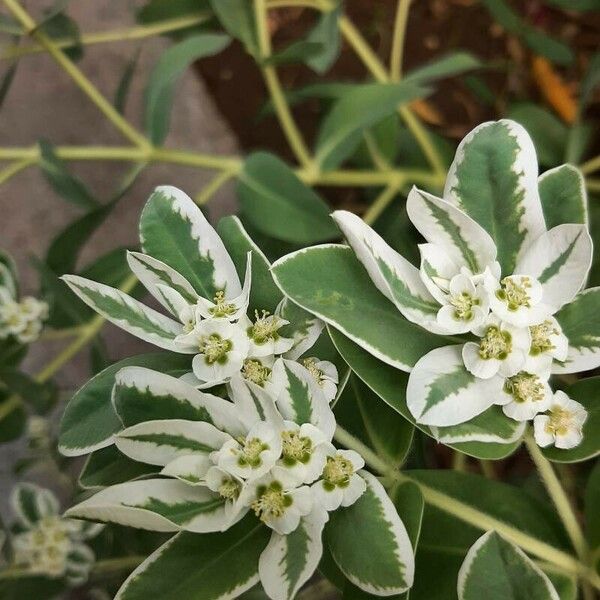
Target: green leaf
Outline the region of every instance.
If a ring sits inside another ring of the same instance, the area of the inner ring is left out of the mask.
[[[548,229],[564,223],[588,224],[588,204],[584,178],[580,170],[570,164],[565,164],[545,172],[539,179],[539,189],[546,225]]]
[[[21,436],[25,429],[27,418],[27,414],[24,409],[23,404],[15,396],[11,394],[0,385],[0,443],[11,441]]]
[[[65,165],[61,159],[57,157],[51,144],[45,140],[38,141],[40,152],[40,167],[47,180],[56,193],[69,202],[87,209],[98,208],[98,202],[83,183],[76,177],[69,173]]]
[[[152,596],[167,600],[185,599],[190,600],[223,600],[237,596],[258,582],[258,559],[268,541],[271,531],[249,515],[226,531],[201,535],[185,533],[178,534],[157,550],[129,576],[117,594],[115,600],[146,600]]]
[[[0,371],[0,381],[7,386],[11,393],[19,395],[22,400],[24,400],[34,413],[43,415],[48,413],[56,404],[59,398],[59,391],[57,386],[51,381],[40,383],[28,375],[18,370],[3,365]]]
[[[581,82],[579,96],[579,113],[581,114],[588,104],[595,89],[600,83],[600,52],[596,52],[591,58],[588,64],[587,70]],[[596,3],[596,8],[598,8],[597,1],[595,0],[591,0]]]
[[[337,231],[329,216],[329,209],[326,203],[309,187],[304,184],[285,163],[275,156],[264,152],[259,152],[250,155],[246,160],[240,176],[237,190],[244,216],[256,228],[266,234],[285,241],[309,244],[337,237]]]
[[[248,53],[255,55],[258,53],[258,45],[255,20],[253,11],[252,4],[246,0],[210,0],[211,7],[221,24],[228,33],[243,43]]]
[[[84,489],[99,488],[114,485],[146,476],[156,474],[159,468],[155,466],[135,461],[122,454],[115,446],[107,446],[91,453],[88,457],[79,476],[79,483]]]
[[[175,84],[184,71],[195,61],[207,56],[212,56],[222,51],[230,43],[230,39],[227,35],[207,33],[199,33],[189,37],[169,48],[163,53],[152,71],[145,94],[145,104],[144,119],[145,129],[149,135],[152,142],[157,145],[161,145],[168,133],[172,105],[175,92]]]
[[[597,462],[592,469],[588,479],[585,491],[584,503],[585,509],[585,532],[593,557],[595,557],[595,562],[594,567],[600,560],[600,554],[598,550],[600,547],[600,511],[597,510],[600,505],[600,462]]]
[[[539,29],[533,27],[526,22],[503,0],[483,0],[483,3],[496,21],[505,29],[509,32],[519,37],[533,50],[537,53],[560,65],[564,65],[571,64],[574,58],[573,51],[565,44],[549,36]]]
[[[70,40],[70,45],[62,51],[75,62],[83,56],[83,45],[81,42],[81,36],[77,22],[63,12],[63,7],[57,6],[54,10],[48,13],[43,22],[37,24],[37,28],[45,33],[49,38],[60,40]]]
[[[263,65],[277,66],[302,62],[307,58],[320,54],[323,48],[323,44],[315,41],[302,40],[298,40],[277,53],[272,54],[263,61]]]
[[[10,64],[2,74],[0,81],[0,108],[2,107],[7,96],[15,76],[17,68],[18,62],[13,62],[15,63]]]
[[[600,454],[600,377],[590,377],[578,381],[564,390],[570,398],[582,404],[588,412],[588,417],[583,426],[583,440],[577,447],[568,450],[551,447],[542,450],[545,456],[552,461],[566,463],[578,462],[592,459]]]
[[[203,12],[211,13],[208,0],[149,0],[145,4],[137,13],[136,17],[138,22],[145,24],[160,22],[180,18]]]
[[[115,363],[91,379],[77,391],[67,406],[63,415],[60,428],[59,447],[61,453],[67,456],[79,456],[110,445],[114,434],[124,428],[111,403],[111,395],[116,373],[126,366],[142,366],[176,376],[189,372],[191,367],[190,358],[186,355],[180,355],[163,352],[134,356]]]
[[[341,44],[341,39],[338,25],[338,21],[341,11],[341,2],[336,2],[333,8],[327,12],[323,12],[316,24],[308,34],[306,38],[307,42],[316,42],[320,44],[321,48],[319,52],[311,56],[305,58],[304,62],[312,69],[319,74],[323,74],[330,69],[337,59],[339,55]]]
[[[422,431],[457,450],[478,458],[489,459],[498,459],[503,458],[514,452],[520,444],[519,439],[523,429],[521,425],[506,418],[498,407],[493,407],[468,423],[457,426],[431,429],[415,422],[406,404],[406,387],[408,379],[407,374],[381,362],[342,334],[329,327],[329,332],[336,347],[343,358],[352,369],[383,401]]]
[[[598,9],[598,0],[546,0],[549,4],[572,11],[589,11]]]
[[[280,289],[296,303],[343,333],[373,355],[398,369],[409,370],[419,358],[434,348],[449,343],[448,338],[431,334],[404,319],[400,313],[374,286],[367,273],[349,248],[335,245],[324,245],[296,252],[286,256],[274,263],[272,272]],[[404,340],[398,345],[397,340]]]
[[[467,52],[463,51],[457,51],[448,53],[448,54],[417,68],[412,70],[406,74],[405,79],[415,83],[422,84],[430,83],[439,79],[455,76],[482,67],[482,63],[478,58]]]
[[[507,111],[507,116],[523,125],[533,139],[537,152],[540,164],[547,166],[555,166],[563,161],[569,133],[567,126],[550,111],[533,103],[524,102],[511,105]]]
[[[330,514],[330,520],[325,529],[325,537],[327,545],[335,561],[346,577],[355,585],[366,592],[378,595],[390,595],[400,593],[408,589],[412,585],[414,570],[414,561],[411,543],[406,530],[392,502],[377,479],[365,470],[360,472],[367,483],[367,489],[357,501],[349,507],[339,509]]]
[[[537,183],[538,171],[535,149],[527,132],[516,121],[502,120],[482,124],[469,133],[461,142],[449,171],[444,192],[444,198],[464,211],[488,232],[496,244],[503,275],[513,274],[519,251],[538,238],[545,230]]]
[[[459,600],[479,600],[483,597],[489,600],[560,600],[559,596],[546,575],[523,551],[513,544],[505,540],[495,532],[491,531],[482,536],[470,549],[460,570],[457,584]]]
[[[337,102],[326,116],[320,129],[316,144],[315,159],[323,170],[333,170],[351,154],[360,142],[362,130],[373,125],[396,110],[398,106],[422,97],[427,94],[427,90],[408,81],[396,84],[378,83],[364,84],[353,89],[346,94]]]
[[[16,577],[8,577],[0,579],[0,597],[4,600],[21,600],[24,598],[34,598],[37,600],[52,600],[60,596],[67,589],[63,578],[53,578],[41,575],[21,575]]]
[[[139,48],[128,62],[127,62],[119,80],[115,94],[113,103],[116,109],[119,113],[124,114],[127,100],[131,86],[131,85],[139,59],[140,54],[140,50]]]
[[[268,310],[272,315],[283,298],[282,294],[275,284],[270,272],[270,263],[265,255],[252,239],[237,216],[229,216],[221,219],[217,226],[217,231],[234,263],[240,280],[244,279],[248,252],[252,251],[252,281],[248,311],[249,315],[254,315],[254,311]]]

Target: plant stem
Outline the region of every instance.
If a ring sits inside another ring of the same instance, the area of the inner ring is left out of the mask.
[[[589,160],[580,166],[580,168],[583,174],[586,175],[600,169],[600,155],[599,155]]]
[[[585,183],[588,190],[588,191],[593,192],[600,192],[600,179],[588,178],[586,176]]]
[[[52,57],[55,61],[73,80],[76,84],[125,137],[137,146],[143,149],[151,148],[151,143],[141,134],[114,108],[74,63],[57,47],[52,40],[36,27],[36,23],[24,9],[17,0],[3,0],[5,5],[15,18],[21,23],[24,28]]]
[[[549,495],[553,502],[570,539],[577,554],[585,562],[588,558],[589,550],[576,516],[565,492],[550,462],[545,458],[530,431],[524,437],[524,441],[530,455],[547,490]]]
[[[94,575],[110,573],[110,572],[133,569],[143,562],[147,558],[144,556],[132,555],[130,556],[100,560],[95,563],[92,572]]]
[[[382,213],[393,200],[402,184],[402,178],[397,179],[399,180],[389,184],[376,198],[365,213],[363,217],[364,222],[370,225],[373,224]]]
[[[162,21],[149,25],[92,33],[82,34],[79,40],[71,39],[53,39],[54,45],[60,49],[67,49],[80,44],[84,46],[113,42],[131,41],[155,36],[188,28],[202,23],[210,19],[211,14],[202,10],[196,13]],[[0,60],[13,59],[45,52],[46,50],[40,43],[26,46],[8,46],[0,55]]]
[[[206,204],[219,189],[230,179],[236,174],[234,172],[225,170],[220,172],[194,197],[195,203],[199,206]]]
[[[454,451],[452,458],[452,469],[459,472],[467,472],[467,455],[463,453],[458,451]]]
[[[3,169],[0,173],[0,185],[7,181],[14,176],[23,170],[32,165],[36,163],[36,159],[28,158],[23,158],[16,160]]]
[[[394,28],[391,52],[390,57],[390,77],[392,81],[400,81],[403,60],[404,44],[408,16],[411,0],[398,0]]]

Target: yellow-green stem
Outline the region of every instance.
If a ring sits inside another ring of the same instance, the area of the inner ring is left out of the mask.
[[[390,77],[392,81],[400,81],[401,78],[402,68],[405,36],[408,17],[411,0],[398,0],[397,5],[390,58]]]
[[[230,179],[236,174],[230,171],[220,171],[194,198],[195,203],[199,206],[206,204],[219,189]]]
[[[36,159],[28,158],[22,158],[16,160],[0,171],[0,185],[7,181],[11,178],[16,175],[23,170],[32,165],[36,163]]]
[[[600,155],[599,155],[589,160],[580,166],[580,168],[584,175],[586,175],[600,169]]]
[[[368,224],[373,224],[397,195],[399,189],[403,182],[401,177],[398,180],[393,182],[387,187],[383,189],[381,193],[377,196],[363,216],[363,220]]]

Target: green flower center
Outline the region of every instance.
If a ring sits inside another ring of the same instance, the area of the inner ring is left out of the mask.
[[[530,355],[535,356],[556,349],[550,339],[550,335],[558,335],[559,331],[553,326],[552,322],[547,320],[540,324],[530,327],[531,339]]]
[[[518,277],[506,277],[500,282],[501,288],[496,291],[496,297],[506,303],[509,311],[515,311],[522,307],[530,307],[531,299],[529,295],[529,291],[532,286],[530,277],[525,276]]]
[[[297,431],[284,431],[281,433],[282,443],[282,458],[285,464],[291,466],[299,462],[305,464],[309,462],[312,452],[312,441],[306,437],[301,437]]]
[[[214,333],[202,338],[199,345],[199,349],[200,353],[204,354],[205,360],[207,364],[211,365],[215,363],[223,364],[227,362],[227,355],[233,347],[232,341],[223,338],[218,334]]]
[[[550,434],[557,435],[564,435],[568,433],[569,429],[571,429],[573,425],[573,413],[559,406],[555,406],[551,408],[549,415],[549,420],[545,427],[545,431]]]
[[[257,517],[263,521],[267,521],[271,518],[279,518],[283,516],[287,508],[292,505],[293,501],[291,497],[285,494],[280,483],[275,481],[268,486],[260,486],[257,490],[257,499],[250,505]]]
[[[327,457],[327,461],[322,473],[322,475],[326,489],[332,489],[335,487],[347,487],[349,483],[351,475],[354,475],[354,468],[350,460],[340,455]]]
[[[504,390],[513,396],[514,401],[518,403],[535,402],[543,400],[545,395],[545,389],[542,381],[537,375],[521,371],[517,375],[507,378],[504,385]]]
[[[248,438],[240,440],[242,447],[238,452],[238,464],[241,466],[248,466],[255,468],[261,465],[262,461],[260,456],[263,451],[269,449],[268,445],[258,438],[253,438],[247,439]]]
[[[255,323],[248,328],[247,332],[249,337],[254,340],[255,343],[260,345],[272,340],[276,340],[280,337],[278,332],[279,328],[283,326],[283,323],[281,319],[275,315],[271,316],[268,311],[263,310],[260,317],[258,311],[255,311]]]
[[[229,500],[236,500],[239,496],[241,486],[238,482],[231,478],[225,478],[222,482],[218,489],[218,492],[222,498]]]
[[[481,338],[479,346],[479,354],[482,359],[487,360],[492,359],[505,360],[512,349],[512,337],[510,333],[501,330],[498,326],[493,325],[488,327],[483,337]]]
[[[270,368],[265,366],[257,359],[245,359],[242,369],[242,374],[244,378],[264,388],[265,383],[269,380],[272,372]]]
[[[236,307],[234,304],[226,302],[225,298],[224,291],[218,291],[214,298],[214,302],[215,306],[209,309],[208,311],[213,317],[222,318],[232,316],[236,311]]]
[[[458,320],[469,321],[473,319],[473,307],[480,305],[480,300],[472,296],[466,292],[461,293],[450,297],[450,303],[454,308],[454,318]]]

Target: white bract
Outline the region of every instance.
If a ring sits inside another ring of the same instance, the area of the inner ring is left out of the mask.
[[[587,419],[588,413],[582,405],[569,397],[563,392],[559,390],[554,395],[549,403],[547,414],[539,415],[534,418],[534,433],[536,442],[543,447],[552,445],[562,449],[569,449],[578,446],[583,438],[582,428]]]

